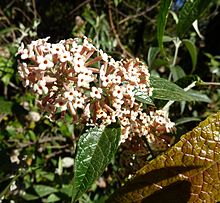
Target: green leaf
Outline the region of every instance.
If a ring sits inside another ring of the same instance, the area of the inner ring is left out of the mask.
[[[175,83],[181,87],[186,87],[192,83],[196,81],[197,82],[201,83],[202,82],[201,78],[197,75],[187,75],[183,77],[182,77],[175,82]]]
[[[183,69],[179,66],[170,66],[170,71],[171,71],[174,82],[183,77],[186,76],[186,75]]]
[[[190,72],[194,72],[195,70],[195,69],[197,62],[197,50],[195,44],[191,41],[187,39],[186,39],[182,40],[182,41],[188,50],[190,54],[192,62],[192,71]]]
[[[163,44],[163,38],[166,24],[169,11],[169,9],[171,5],[172,0],[162,0],[161,3],[159,13],[157,20],[157,38],[159,47],[161,52],[164,53]]]
[[[154,88],[153,91],[153,95],[152,97],[156,99],[166,100],[181,101],[192,101],[193,99],[190,95],[181,88],[175,84],[165,79],[151,76],[150,79],[150,86]]]
[[[177,27],[177,35],[182,38],[183,36],[190,27],[195,20],[199,18],[202,13],[203,13],[210,3],[212,1],[200,0],[187,0],[180,12],[179,17],[179,21]]]
[[[0,198],[1,200],[3,196],[4,197],[6,194],[7,196],[8,191],[9,193],[10,187],[15,181],[16,183],[16,181],[20,176],[21,175],[17,175],[13,177],[9,183],[4,189],[4,190],[0,192]]]
[[[60,192],[70,197],[72,196],[72,188],[73,190],[72,185],[64,185],[63,183],[61,190],[60,188]]]
[[[6,34],[20,29],[16,28],[17,27],[10,27],[8,28],[2,29],[0,32],[0,36],[2,36]]]
[[[138,90],[137,89],[134,93],[134,96],[136,100],[142,103],[149,104],[150,105],[154,105],[154,104],[151,98],[145,93]]]
[[[46,202],[48,203],[51,202],[56,202],[60,200],[60,198],[54,194],[50,194],[48,197]]]
[[[200,118],[192,117],[184,117],[182,118],[181,118],[175,121],[175,126],[181,125],[186,123],[194,121],[194,122],[197,121],[201,121],[201,119]]]
[[[40,197],[32,194],[26,193],[22,195],[22,198],[26,200],[26,201],[30,201],[39,199]]]
[[[95,127],[88,130],[85,134],[81,135],[78,143],[78,149],[75,161],[74,175],[73,192],[72,198],[75,202],[92,184],[103,172],[106,167],[110,162],[117,149],[119,143],[121,131],[118,124],[113,124],[105,128],[101,128]]]
[[[207,95],[195,90],[189,90],[188,92],[191,97],[196,101],[202,102],[211,103],[211,100]]]
[[[180,141],[167,151],[147,164],[136,173],[134,177],[121,188],[112,195],[108,202],[120,203],[141,202],[184,202],[192,203],[199,202],[217,202],[220,198],[220,178],[219,174],[220,162],[220,111],[216,114],[212,115],[202,122],[195,128],[181,137]]]
[[[147,59],[148,63],[148,66],[151,67],[156,57],[159,52],[159,48],[157,47],[150,47],[148,53]]]
[[[43,197],[52,193],[58,192],[59,191],[55,188],[49,186],[43,185],[34,185],[33,187],[36,193],[41,197]]]
[[[11,114],[12,114],[12,110],[13,102],[9,101],[7,101],[2,97],[0,97],[0,113]]]

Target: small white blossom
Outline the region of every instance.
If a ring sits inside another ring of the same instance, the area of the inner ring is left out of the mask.
[[[90,96],[93,98],[101,99],[102,89],[100,88],[92,87],[92,91],[90,92]]]

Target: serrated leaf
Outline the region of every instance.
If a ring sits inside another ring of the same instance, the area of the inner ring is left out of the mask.
[[[0,97],[0,113],[11,114],[12,114],[12,110],[13,102],[9,101],[7,101],[2,97]]]
[[[182,40],[182,41],[186,47],[189,52],[190,56],[191,56],[192,66],[192,71],[190,72],[194,72],[195,70],[195,69],[197,62],[197,50],[195,44],[191,41],[187,39],[186,39]]]
[[[137,203],[142,202],[186,202],[190,203],[201,202],[216,202],[220,197],[220,178],[219,174],[220,162],[220,111],[216,114],[212,115],[202,122],[195,128],[181,137],[180,141],[177,143],[165,153],[153,160],[138,171],[134,177],[115,193],[110,197],[109,202],[120,202],[127,203],[133,202]]]
[[[157,77],[151,76],[150,79],[150,86],[154,88],[153,90],[153,94],[152,98],[164,100],[183,101],[192,101],[193,99],[190,95],[181,88],[175,84],[165,79]]]
[[[180,11],[179,16],[179,21],[177,27],[177,34],[179,37],[183,37],[183,36],[193,23],[205,10],[208,6],[211,1],[199,0],[190,0],[186,1],[183,7]]]
[[[75,202],[92,184],[103,172],[106,167],[110,162],[117,149],[119,143],[121,130],[118,124],[114,124],[106,127],[105,129],[96,127],[90,129],[80,137],[78,144],[78,151],[75,160],[74,176],[73,189],[73,193],[72,198]]]
[[[52,193],[58,192],[59,191],[55,188],[45,185],[34,185],[33,187],[36,193],[41,197],[43,197]]]
[[[162,0],[161,3],[159,13],[157,20],[157,38],[159,47],[162,53],[164,53],[163,46],[163,38],[166,24],[169,11],[169,9],[171,5],[172,0]]]

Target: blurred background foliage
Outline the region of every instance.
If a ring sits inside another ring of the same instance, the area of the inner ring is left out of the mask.
[[[76,1],[68,0],[63,1],[55,0],[0,0],[0,7],[0,202],[70,202],[71,192],[71,182],[77,137],[73,132],[77,131],[71,123],[71,117],[53,123],[49,121],[37,107],[35,94],[24,88],[18,78],[17,71],[17,60],[15,56],[18,47],[21,42],[27,43],[35,39],[50,36],[50,42],[57,42],[62,39],[85,35],[92,39],[94,44],[99,48],[107,52],[117,59],[124,57],[137,57],[146,62],[149,66],[151,74],[163,77],[175,82],[182,87],[189,85],[192,81],[199,80],[210,82],[209,86],[198,86],[194,93],[202,102],[185,102],[175,103],[170,110],[171,119],[177,122],[177,131],[176,138],[193,128],[199,121],[220,108],[220,89],[211,83],[220,82],[220,17],[219,0],[212,1],[203,16],[199,19],[198,25],[200,37],[192,27],[185,37],[190,43],[192,48],[180,45],[175,70],[169,64],[173,59],[175,48],[174,44],[176,16],[183,4],[183,0],[174,1],[168,20],[165,33],[165,45],[166,57],[159,52],[156,36],[156,27],[160,1],[150,0],[141,1],[137,0],[90,0]],[[142,139],[138,138],[120,146],[115,158],[105,172],[86,194],[78,201],[82,203],[102,202],[133,173],[161,151],[152,152],[149,147]],[[193,48],[196,55],[193,65],[191,52]],[[166,103],[158,101],[156,105],[162,107]]]

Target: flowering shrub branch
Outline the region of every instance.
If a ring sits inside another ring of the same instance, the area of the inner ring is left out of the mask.
[[[164,111],[160,110],[146,112],[141,103],[135,100],[135,90],[142,91],[145,95],[152,96],[153,89],[150,85],[150,75],[147,66],[138,59],[133,59],[116,61],[110,56],[93,46],[85,36],[83,39],[78,38],[65,40],[61,40],[59,43],[53,44],[49,43],[48,38],[32,41],[25,49],[23,43],[16,54],[20,55],[21,60],[18,67],[19,75],[23,82],[24,86],[29,86],[39,97],[38,103],[40,108],[49,114],[49,118],[54,120],[57,113],[61,113],[63,117],[68,109],[73,118],[74,123],[82,123],[92,126],[106,126],[119,120],[122,129],[121,142],[130,137],[137,135],[146,137],[149,143],[154,143],[154,136],[175,131],[174,124],[166,115]]]

